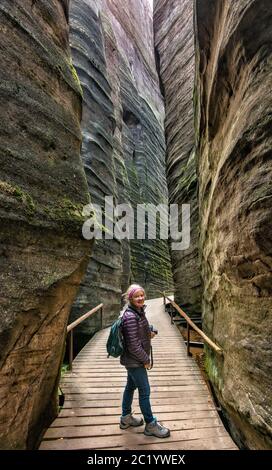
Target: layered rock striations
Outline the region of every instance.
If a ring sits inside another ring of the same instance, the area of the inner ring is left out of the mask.
[[[1,271],[0,275],[1,295],[0,340],[1,344],[0,361],[1,406],[0,417],[0,449],[23,449],[34,446],[43,426],[56,414],[58,374],[62,359],[67,317],[78,287],[87,265],[90,243],[81,238],[82,208],[89,200],[87,184],[80,158],[81,133],[80,129],[81,103],[80,89],[70,57],[68,38],[68,2],[53,0],[42,2],[0,0],[0,101],[1,105],[0,136],[1,175],[0,180],[0,216],[1,220],[0,253]]]
[[[152,12],[148,1],[142,0],[137,2],[114,0],[102,1],[72,0],[70,12],[70,38],[74,63],[82,85],[84,98],[82,128],[83,134],[82,156],[86,170],[92,202],[99,205],[104,205],[104,196],[112,196],[115,204],[126,203],[135,209],[137,204],[167,202],[167,190],[164,167],[165,149],[163,126],[164,109],[159,87],[153,50]],[[100,302],[105,303],[105,313],[104,324],[109,324],[117,314],[120,308],[121,294],[132,280],[146,285],[148,296],[156,296],[163,289],[172,284],[169,254],[167,240],[115,240],[101,240],[96,242],[86,277],[81,287],[77,301],[72,312],[72,319]],[[99,325],[93,325],[94,320],[88,322],[81,331],[89,331]]]
[[[114,0],[107,0],[104,13],[110,20],[118,48],[117,71],[122,112],[121,131],[121,137],[124,165],[128,182],[127,194],[129,202],[134,209],[135,213],[137,204],[168,204],[168,194],[165,173],[165,149],[163,121],[164,117],[164,110],[155,63],[152,13],[150,2],[146,0],[141,0],[137,2]],[[154,240],[137,240],[136,218],[135,220],[134,232],[135,240],[130,240],[131,260],[131,270],[130,281],[135,281],[143,284],[149,297],[156,297],[160,291],[172,286],[172,277],[168,245],[167,240],[161,240],[158,234]],[[108,70],[112,61],[108,60]]]
[[[182,227],[182,204],[190,204],[191,216],[190,220],[191,228],[191,239],[189,248],[181,251],[171,251],[172,266],[175,291],[175,301],[180,305],[192,316],[201,312],[201,287],[200,266],[198,246],[199,228],[197,193],[197,183],[195,155],[194,104],[193,98],[195,59],[193,18],[193,0],[186,0],[182,2],[178,0],[156,0],[154,4],[154,22],[155,44],[162,91],[165,99],[165,113],[166,158],[167,178],[170,204],[179,204],[179,226]]]
[[[70,41],[74,65],[77,71],[83,92],[83,109],[81,126],[83,137],[81,154],[87,178],[92,203],[96,204],[103,209],[105,204],[104,196],[112,196],[116,202],[118,190],[116,180],[116,176],[114,152],[114,135],[116,127],[116,120],[114,106],[111,95],[112,91],[109,83],[102,26],[100,17],[93,1],[72,0],[70,7]],[[122,268],[122,250],[121,241],[115,240],[96,239],[92,254],[85,277],[81,284],[79,292],[71,313],[70,322],[103,301],[104,307],[104,324],[109,324],[120,309]],[[77,343],[92,331],[100,328],[100,316],[97,314],[87,320],[75,330]]]
[[[238,442],[243,446],[253,449],[266,449],[272,446],[271,369],[272,248],[271,235],[272,207],[271,180],[272,176],[271,149],[272,140],[271,133],[272,100],[271,96],[272,6],[270,1],[244,0],[236,2],[209,0],[204,2],[196,0],[196,26],[198,63],[197,68],[197,94],[199,134],[198,149],[199,199],[200,203],[202,276],[204,283],[203,317],[205,330],[224,350],[223,360],[207,350],[207,367],[211,380]]]
[[[124,40],[121,35],[119,42],[121,51],[120,64],[120,86],[123,115],[122,137],[124,157],[129,181],[129,201],[136,212],[137,204],[149,205],[168,204],[164,164],[165,160],[165,146],[163,128],[163,104],[160,97],[157,77],[155,73],[155,62],[150,49],[148,58],[143,56],[142,64],[138,64],[138,56],[140,51],[130,45],[131,49],[129,63],[126,58],[126,50],[121,50]],[[172,280],[167,240],[161,240],[157,231],[155,240],[142,240],[136,238],[137,230],[135,219],[135,239],[130,241],[131,253],[131,279],[140,283],[146,288],[148,296],[153,297],[160,295],[160,291],[172,287]],[[139,30],[133,35],[143,37],[144,31]],[[139,17],[139,24],[145,24]],[[147,36],[146,43],[150,43]],[[147,28],[147,32],[152,33]]]

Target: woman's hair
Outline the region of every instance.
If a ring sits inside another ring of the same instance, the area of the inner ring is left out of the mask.
[[[144,288],[138,284],[131,284],[128,288],[124,295],[125,301],[128,303],[133,296],[136,292],[136,291],[140,290],[144,292],[145,294]]]

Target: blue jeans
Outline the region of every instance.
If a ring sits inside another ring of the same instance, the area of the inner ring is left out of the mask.
[[[145,422],[148,423],[152,422],[154,419],[151,408],[150,401],[150,387],[148,379],[147,370],[143,367],[139,367],[135,368],[127,368],[127,382],[123,396],[122,407],[122,416],[125,416],[131,413],[131,407],[133,399],[134,392],[138,387],[139,399],[139,405],[142,413],[144,417]]]

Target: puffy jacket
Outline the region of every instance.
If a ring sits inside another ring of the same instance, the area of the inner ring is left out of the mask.
[[[131,306],[130,304],[123,313],[122,330],[125,344],[125,348],[124,352],[121,356],[120,361],[121,364],[127,367],[142,367],[150,361],[149,357],[151,346],[150,327],[144,311],[145,307],[139,311]]]

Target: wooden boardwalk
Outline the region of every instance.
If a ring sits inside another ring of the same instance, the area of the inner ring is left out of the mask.
[[[151,402],[154,414],[158,419],[172,431],[170,437],[163,439],[145,436],[143,432],[144,426],[122,430],[119,427],[120,409],[123,391],[126,381],[126,370],[119,363],[119,359],[107,358],[106,345],[109,329],[102,330],[85,346],[73,363],[73,372],[69,372],[62,378],[61,387],[65,394],[65,404],[58,417],[44,435],[40,449],[55,450],[95,449],[138,450],[153,450],[157,449],[186,450],[203,449],[216,450],[237,448],[222,424],[198,367],[192,358],[187,357],[185,344],[176,326],[171,325],[169,316],[164,311],[162,299],[147,301],[147,315],[149,320],[159,331],[159,335],[152,340],[154,359],[154,367],[149,373],[151,388]],[[136,414],[140,413],[138,402],[138,395],[136,391],[134,399],[134,409]]]

